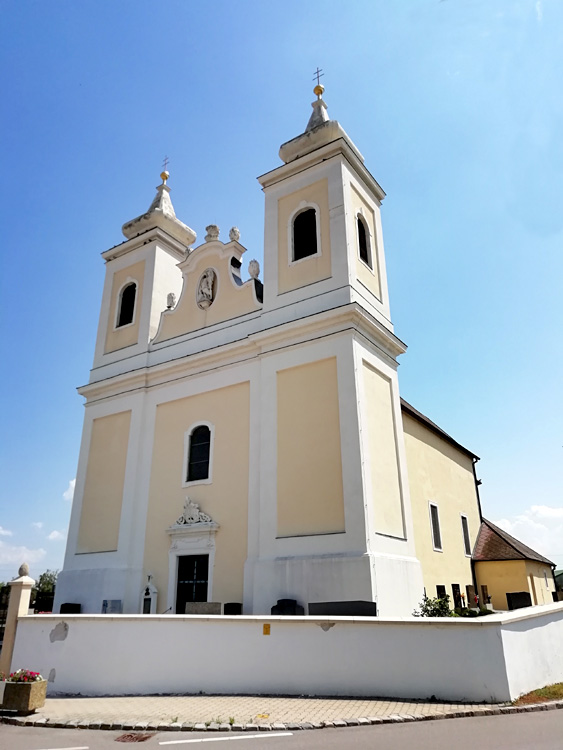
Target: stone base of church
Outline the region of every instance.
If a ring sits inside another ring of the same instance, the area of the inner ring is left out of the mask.
[[[322,555],[247,561],[245,568],[244,614],[268,615],[278,599],[293,599],[308,613],[309,603],[328,602],[376,602],[378,616],[391,617],[410,615],[422,598],[423,592],[422,574],[419,561],[415,558],[373,554],[345,555]]]

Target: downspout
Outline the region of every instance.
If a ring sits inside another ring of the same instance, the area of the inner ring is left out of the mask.
[[[483,521],[479,489],[480,482],[482,481],[477,479],[476,470],[475,466],[479,458],[475,457],[473,458],[472,467],[479,513],[480,525]],[[481,605],[480,593],[478,589],[476,576],[475,563],[472,551],[471,566],[473,585],[476,593],[479,597],[479,601]],[[480,528],[477,537],[477,539],[480,532]]]

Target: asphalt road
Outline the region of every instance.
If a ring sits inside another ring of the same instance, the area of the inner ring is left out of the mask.
[[[46,729],[0,725],[0,750],[105,750],[130,747],[138,747],[147,750],[180,750],[198,746],[210,750],[220,742],[218,750],[227,750],[229,743],[235,744],[233,750],[338,750],[349,747],[360,750],[466,750],[563,750],[563,709],[544,712],[407,723],[403,724],[289,732],[237,733],[158,733],[141,743],[117,743],[116,739],[125,733],[87,730]]]

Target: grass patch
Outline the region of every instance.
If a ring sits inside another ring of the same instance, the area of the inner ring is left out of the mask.
[[[522,696],[513,702],[513,705],[524,705],[538,703],[555,700],[563,700],[563,683],[558,683],[533,691]]]

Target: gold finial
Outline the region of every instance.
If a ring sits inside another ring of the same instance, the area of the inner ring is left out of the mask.
[[[313,80],[317,80],[317,85],[315,86],[314,91],[315,95],[320,99],[324,91],[324,86],[320,84],[320,77],[325,76],[321,69],[317,66],[314,76]]]
[[[167,180],[170,176],[168,170],[167,172],[167,168],[169,161],[169,160],[167,156],[166,155],[163,161],[163,172],[161,172],[160,176],[162,180],[164,185],[166,184]]]

